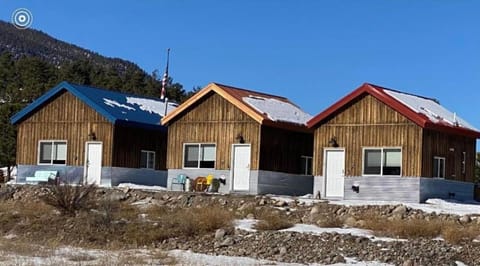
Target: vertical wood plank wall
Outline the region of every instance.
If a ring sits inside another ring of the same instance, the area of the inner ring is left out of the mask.
[[[67,165],[80,166],[84,166],[85,152],[85,143],[88,139],[89,132],[95,132],[98,141],[103,141],[103,166],[111,166],[112,148],[112,139],[113,125],[101,115],[81,101],[69,92],[64,92],[55,98],[25,120],[21,122],[18,127],[17,144],[17,164],[36,165],[38,162],[38,146],[40,140],[67,140]]]
[[[335,114],[327,121],[314,130],[314,153],[313,174],[319,176],[323,175],[323,151],[325,147],[330,147],[329,141],[332,137],[336,137],[339,147],[345,148],[345,176],[362,176],[363,153],[362,147],[402,147],[402,176],[421,176],[422,136],[422,128],[418,126],[403,116],[372,96],[365,95],[342,110]]]
[[[260,169],[265,170],[276,171],[288,173],[300,174],[301,166],[301,156],[312,156],[313,152],[313,134],[311,133],[298,132],[267,126],[262,126],[261,135],[260,162]]]
[[[230,168],[231,154],[231,147],[233,143],[238,143],[236,136],[241,133],[246,143],[251,144],[251,170],[257,170],[259,165],[259,157],[260,124],[239,109],[217,94],[212,92],[209,96],[196,104],[176,120],[172,121],[168,128],[167,169],[181,169],[183,160],[183,143],[216,143],[216,159],[215,168],[218,170]]]
[[[111,166],[133,168],[140,168],[141,150],[155,151],[155,169],[160,170],[166,170],[167,131],[166,131],[137,128],[116,125],[114,131],[113,162]]]
[[[433,177],[433,160],[434,156],[443,157],[445,158],[445,179],[461,181],[473,182],[475,173],[474,175],[476,148],[476,140],[472,138],[448,134],[430,130],[424,130],[423,155],[423,163],[422,176],[427,177]],[[466,151],[465,166],[465,172],[462,174],[462,153]]]

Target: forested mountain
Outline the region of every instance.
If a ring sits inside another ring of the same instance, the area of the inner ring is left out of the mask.
[[[63,80],[75,83],[94,86],[141,95],[160,97],[162,73],[155,71],[150,75],[133,63],[122,59],[105,57],[99,54],[56,39],[42,32],[30,29],[20,30],[8,23],[0,21],[0,158],[0,166],[13,165],[15,161],[15,144],[16,134],[15,127],[9,124],[9,119],[12,115],[45,92]],[[181,103],[193,93],[185,91],[180,83],[175,83],[170,77],[166,91],[167,97]]]

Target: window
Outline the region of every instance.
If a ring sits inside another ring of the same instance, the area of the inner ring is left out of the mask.
[[[434,157],[433,166],[433,177],[441,178],[445,178],[445,158],[443,157]]]
[[[38,164],[66,164],[67,150],[67,141],[39,141],[39,155]]]
[[[465,175],[466,173],[466,152],[462,152],[461,170],[461,173]]]
[[[153,151],[142,150],[141,152],[141,156],[140,167],[143,168],[151,169],[155,169],[155,152]]]
[[[363,165],[363,175],[401,176],[401,154],[402,153],[400,148],[364,148]]]
[[[184,144],[184,159],[183,168],[215,168],[216,152],[216,144]]]
[[[301,170],[300,174],[307,175],[312,175],[312,157],[310,156],[301,156]]]

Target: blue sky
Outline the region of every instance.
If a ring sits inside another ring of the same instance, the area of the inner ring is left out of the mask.
[[[60,39],[111,57],[118,57],[135,62],[148,73],[156,69],[165,70],[166,48],[171,48],[170,75],[188,90],[196,86],[203,86],[213,81],[285,96],[289,98],[313,115],[318,113],[363,83],[367,82],[439,99],[442,104],[480,129],[480,116],[478,111],[480,80],[480,1],[431,0],[415,1],[386,0],[380,1],[309,1],[279,0],[205,1],[191,0],[97,1],[0,0],[0,19],[8,21],[16,8],[25,7],[31,11],[34,17],[32,27]]]

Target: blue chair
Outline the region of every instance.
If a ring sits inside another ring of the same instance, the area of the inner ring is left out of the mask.
[[[185,174],[179,174],[178,176],[173,178],[172,181],[170,189],[173,190],[173,185],[181,185],[182,189],[182,191],[185,191],[185,185],[187,177]]]

